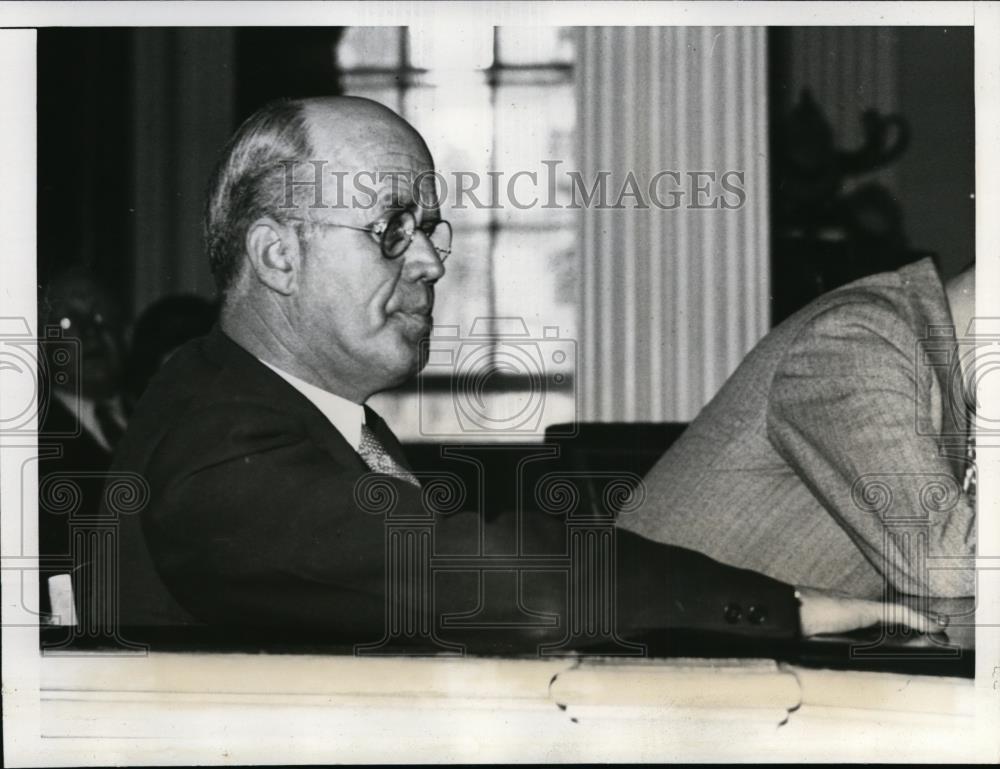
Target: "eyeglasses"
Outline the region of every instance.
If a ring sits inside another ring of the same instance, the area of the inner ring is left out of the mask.
[[[412,242],[418,230],[426,236],[435,250],[440,261],[444,262],[451,253],[452,228],[449,222],[440,219],[422,222],[418,225],[415,213],[417,209],[416,204],[394,213],[387,219],[378,221],[365,227],[319,221],[297,217],[285,217],[292,220],[306,222],[316,226],[342,228],[369,233],[380,246],[383,258],[395,260],[404,254]]]

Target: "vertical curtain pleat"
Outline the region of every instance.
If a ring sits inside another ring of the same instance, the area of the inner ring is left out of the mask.
[[[210,295],[214,289],[202,243],[202,215],[208,179],[222,148],[233,129],[235,86],[235,36],[231,30],[141,28],[134,32],[135,76],[133,82],[134,121],[134,234],[135,272],[133,294],[135,311],[139,312],[164,294],[187,292]]]
[[[584,208],[580,222],[580,251],[583,263],[581,309],[580,414],[591,421],[687,421],[694,417],[769,327],[769,244],[766,37],[764,28],[587,28],[581,31],[578,86],[581,171],[590,186],[601,171],[610,171],[608,198],[613,202],[631,170],[645,195],[648,180],[660,170],[680,172],[685,198],[678,209],[640,208],[627,196],[624,209]],[[744,205],[736,210],[690,208],[692,187],[687,173],[743,171]],[[668,199],[665,182],[661,184],[661,198]]]

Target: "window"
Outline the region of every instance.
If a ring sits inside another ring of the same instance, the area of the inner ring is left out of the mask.
[[[397,111],[420,131],[435,157],[443,215],[454,227],[453,253],[437,292],[430,362],[416,382],[379,397],[376,405],[403,440],[531,440],[542,435],[546,426],[575,419],[577,303],[577,212],[565,205],[570,193],[567,172],[574,168],[576,111],[573,71],[576,33],[572,28],[483,27],[458,35],[453,28],[354,27],[345,31],[337,50],[345,93],[372,98]]]

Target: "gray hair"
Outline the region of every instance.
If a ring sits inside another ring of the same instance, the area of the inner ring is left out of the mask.
[[[204,233],[209,264],[219,292],[223,297],[241,271],[247,228],[260,216],[268,215],[282,221],[279,205],[284,199],[283,183],[285,171],[284,163],[305,161],[313,152],[302,100],[280,99],[269,103],[257,111],[243,123],[227,144],[211,179],[206,209]]]

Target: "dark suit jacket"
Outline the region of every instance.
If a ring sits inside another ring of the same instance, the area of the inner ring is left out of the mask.
[[[356,483],[370,471],[359,456],[312,403],[218,329],[176,352],[139,402],[115,458],[114,469],[142,473],[150,484],[150,503],[141,516],[141,537],[135,527],[122,527],[123,621],[125,625],[204,623],[217,626],[295,629],[312,637],[348,638],[355,642],[377,641],[384,633],[386,598],[386,521],[356,500]],[[660,545],[627,532],[618,533],[618,627],[623,634],[676,627],[725,631],[763,637],[794,637],[798,631],[798,610],[791,587],[759,575],[720,565],[697,553]],[[437,551],[475,553],[481,529],[475,514],[436,515],[435,532]],[[566,596],[541,579],[532,588],[525,579],[524,605],[532,610],[566,614]],[[529,539],[552,542],[552,553],[565,550],[565,522],[548,515],[538,515],[525,522]],[[424,515],[420,489],[387,477],[396,501],[394,516]],[[439,588],[434,596],[436,612],[469,605],[457,586]],[[392,453],[403,453],[391,432],[382,425],[379,437]],[[762,623],[746,619],[749,606],[764,608]]]
[[[39,501],[38,510],[39,532],[39,605],[43,614],[50,611],[47,579],[55,575],[70,573],[73,577],[74,591],[79,592],[77,563],[72,562],[71,521],[96,516],[101,504],[102,491],[112,456],[92,435],[80,426],[77,416],[73,414],[55,397],[51,397],[39,425]],[[78,503],[72,510],[66,510],[59,495],[69,484]]]

